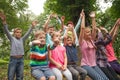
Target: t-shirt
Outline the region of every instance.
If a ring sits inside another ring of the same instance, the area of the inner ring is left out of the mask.
[[[90,66],[96,66],[96,54],[95,53],[96,51],[94,47],[90,42],[86,42],[84,39],[80,45],[82,47],[80,47],[82,55],[81,60],[81,66],[87,65]],[[89,44],[89,48],[88,46]]]
[[[52,50],[51,51],[51,57],[57,62],[62,65],[64,65],[64,63],[65,57],[64,59],[65,56],[64,55],[66,54],[66,50],[65,47],[64,47],[60,45],[58,46],[57,46]],[[50,62],[49,66],[51,67],[49,68],[53,68],[57,66],[55,65],[54,64]]]
[[[48,55],[47,45],[43,46],[45,47],[40,48],[40,47],[36,45],[37,46],[32,46],[30,52],[31,50],[30,57],[30,65],[31,67],[36,66],[48,66],[48,58],[47,53]]]
[[[114,50],[112,44],[112,42],[107,45],[106,46],[107,54],[106,54],[109,62],[112,61],[117,60],[116,56],[115,55]]]

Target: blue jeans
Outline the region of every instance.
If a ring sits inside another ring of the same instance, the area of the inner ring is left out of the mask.
[[[106,76],[101,70],[98,66],[93,66],[93,67],[85,65],[86,66],[82,66],[82,68],[83,68],[87,71],[88,75],[88,76],[92,78],[92,80],[109,80]]]
[[[23,80],[23,75],[24,65],[24,61],[23,57],[21,58],[10,57],[10,61],[8,67],[8,80],[14,80],[15,74],[16,76],[16,80]]]

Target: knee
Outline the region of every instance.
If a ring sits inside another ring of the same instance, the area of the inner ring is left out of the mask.
[[[50,75],[49,80],[55,80],[55,76],[51,76]]]
[[[46,80],[46,78],[44,77],[42,77],[38,80]]]
[[[79,72],[77,71],[71,73],[73,74],[71,75],[75,76],[79,76]]]

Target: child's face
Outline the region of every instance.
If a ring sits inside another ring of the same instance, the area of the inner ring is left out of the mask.
[[[67,38],[67,44],[68,46],[72,46],[73,40],[72,42],[72,38]]]
[[[86,30],[85,28],[84,35],[85,37],[91,39],[91,31],[88,27]]]
[[[54,43],[59,43],[60,41],[60,37],[61,37],[59,32],[56,32],[53,37],[54,38],[52,38]]]
[[[45,35],[43,34],[44,35],[40,35],[35,39],[39,40],[41,45],[45,45],[46,44]]]
[[[69,29],[70,28],[75,27],[71,24],[68,24]]]
[[[14,36],[18,39],[20,39],[22,34],[22,30],[17,30],[14,32]]]
[[[49,30],[50,35],[54,32],[54,28],[52,27],[51,27],[47,30]]]

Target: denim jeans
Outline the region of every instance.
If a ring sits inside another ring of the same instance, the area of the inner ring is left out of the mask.
[[[23,80],[23,75],[24,65],[24,61],[23,57],[21,58],[10,57],[10,61],[8,67],[8,80],[14,80],[15,74],[16,76],[16,80]]]

